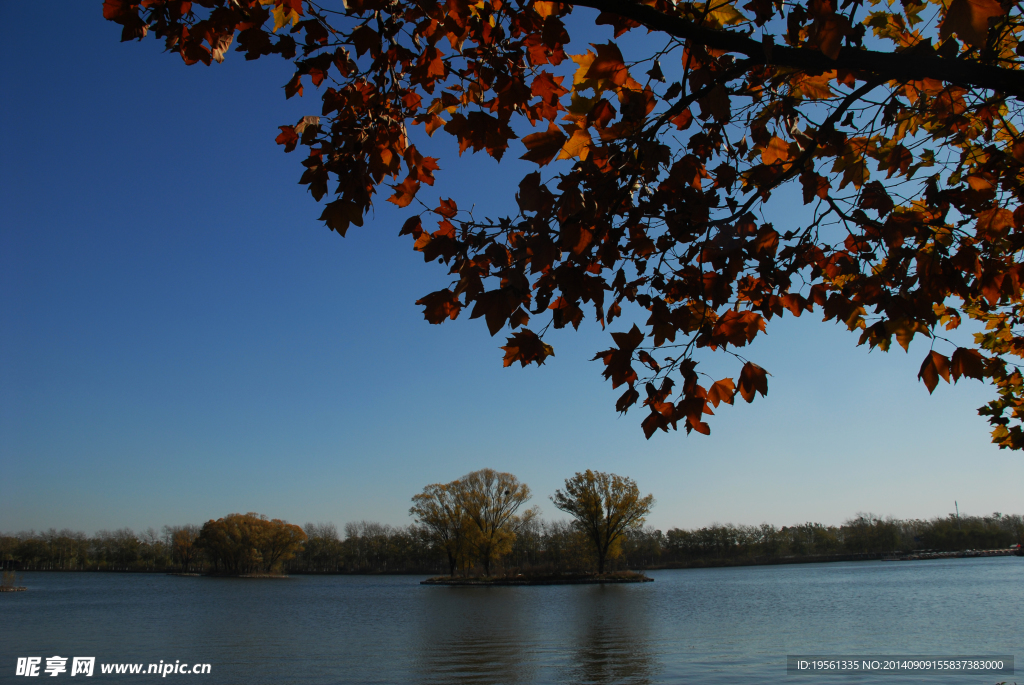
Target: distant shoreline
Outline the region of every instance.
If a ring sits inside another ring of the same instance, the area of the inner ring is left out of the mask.
[[[870,553],[858,554],[813,555],[773,557],[716,558],[664,563],[636,567],[637,571],[672,570],[761,566],[867,561],[908,561],[942,559],[1020,556],[1010,549],[946,552]],[[178,571],[172,568],[130,569],[107,569],[91,568],[83,569],[17,568],[18,573],[29,572],[110,573],[143,574],[153,573],[166,575],[200,577],[221,577],[284,578],[298,576],[342,575],[347,576],[420,576],[436,574],[436,571],[421,570],[417,571],[382,571],[378,572],[356,571],[317,571],[291,570],[286,574],[247,574],[243,576]]]
[[[810,555],[779,557],[760,557],[732,559],[725,558],[700,559],[647,566],[644,570],[659,570],[701,568],[715,568],[749,566],[759,566],[862,561],[907,561],[941,559],[1016,556],[1012,549],[998,549],[996,550],[975,550],[952,552],[868,553],[858,554]]]

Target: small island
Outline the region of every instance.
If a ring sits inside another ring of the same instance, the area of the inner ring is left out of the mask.
[[[4,570],[2,576],[0,579],[0,592],[10,592],[27,591],[27,587],[14,585],[17,581],[14,571]]]
[[[513,568],[502,574],[492,573],[499,558],[510,550],[519,532],[539,515],[537,507],[517,515],[518,510],[530,496],[529,488],[512,474],[482,468],[450,483],[430,485],[413,498],[414,505],[410,511],[441,545],[449,559],[449,575],[432,577],[420,582],[425,585],[478,586],[560,585],[653,582],[652,578],[628,570],[608,571],[607,564],[621,555],[621,543],[627,531],[641,527],[654,502],[652,495],[642,496],[633,479],[590,470],[579,472],[565,482],[565,491],[557,490],[551,499],[555,506],[573,517],[573,528],[589,548],[596,570],[579,570],[567,573],[553,573],[551,568]]]
[[[535,575],[523,574],[493,577],[457,577],[445,576],[433,577],[420,582],[424,585],[471,586],[516,586],[594,584],[631,583],[653,582],[654,579],[643,574],[630,571],[620,571],[611,573],[596,574],[592,573]]]

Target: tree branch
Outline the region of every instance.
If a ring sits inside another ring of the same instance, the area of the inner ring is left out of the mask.
[[[1024,71],[1001,68],[963,59],[941,57],[933,52],[917,52],[910,50],[897,53],[887,53],[843,46],[834,61],[816,49],[773,44],[770,49],[770,60],[764,43],[737,32],[705,28],[685,19],[660,12],[652,7],[625,0],[575,0],[573,4],[619,15],[638,22],[647,28],[701,44],[713,49],[744,54],[757,63],[801,69],[816,73],[834,69],[869,72],[887,80],[909,81],[929,78],[967,88],[984,88],[1012,96],[1024,103]]]

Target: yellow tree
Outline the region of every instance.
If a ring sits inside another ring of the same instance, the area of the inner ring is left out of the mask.
[[[187,525],[183,526],[165,526],[165,533],[169,540],[169,545],[171,549],[172,558],[179,563],[183,572],[188,572],[198,559],[200,549],[196,543],[199,537],[200,529],[197,525]]]
[[[597,557],[599,573],[604,573],[605,562],[616,557],[619,552],[621,540],[627,530],[640,527],[655,503],[652,495],[641,497],[638,486],[632,479],[612,474],[588,470],[584,472],[577,472],[572,478],[565,480],[565,491],[557,490],[552,500],[556,507],[574,517],[576,526],[585,533],[593,544]]]
[[[530,491],[527,485],[519,482],[513,474],[487,469],[483,469],[468,474],[456,481],[459,485],[457,494],[470,524],[468,539],[483,567],[485,575],[490,575],[492,562],[510,550],[515,537],[515,532],[521,521],[516,512],[530,497]],[[535,516],[535,512],[531,509],[524,516]]]
[[[434,484],[426,486],[423,492],[414,496],[410,514],[416,517],[419,523],[427,528],[436,542],[445,550],[451,573],[453,577],[458,565],[463,556],[469,524],[460,494],[461,490],[461,482],[457,480],[446,484]]]
[[[262,533],[257,541],[263,570],[269,572],[295,556],[302,548],[307,536],[300,526],[277,519],[268,521],[265,517],[261,517],[261,522]]]
[[[268,520],[266,516],[251,512],[246,514],[231,514],[221,519],[208,521],[201,529],[196,544],[204,550],[216,570],[234,574],[247,573],[261,570],[270,571],[277,564],[291,558],[299,550],[306,537],[301,528],[278,519]]]

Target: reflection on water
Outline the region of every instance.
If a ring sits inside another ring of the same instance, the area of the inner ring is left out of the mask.
[[[28,592],[0,595],[0,682],[11,681],[18,656],[97,656],[97,663],[176,661],[213,664],[210,676],[188,678],[203,685],[305,683],[536,684],[777,683],[812,685],[807,676],[786,676],[785,654],[1012,654],[1024,662],[1024,558],[993,558],[892,563],[880,562],[653,572],[656,582],[636,585],[461,588],[418,585],[419,577],[295,577],[285,580],[210,579],[136,574],[25,573]],[[992,685],[993,677],[956,677],[950,682]],[[98,670],[91,682],[125,682],[125,676],[103,676]],[[860,675],[857,685],[881,685],[886,679]],[[900,676],[901,685],[931,682],[928,678]],[[154,683],[157,677],[131,676],[131,682]]]
[[[420,604],[422,608],[414,660],[415,680],[424,683],[509,683],[563,682],[600,684],[613,683],[651,684],[656,667],[648,606],[652,585],[521,587],[425,587]]]
[[[444,587],[422,587],[419,633],[415,653],[416,680],[426,683],[536,683],[535,664],[522,657],[536,646],[531,638],[537,632],[531,624],[530,602],[521,601],[522,587]]]
[[[600,685],[614,683],[632,683],[636,685],[651,683],[656,667],[652,646],[648,584],[643,586],[584,586],[572,598],[570,645],[572,652],[572,663],[556,679],[562,682],[589,683]]]

